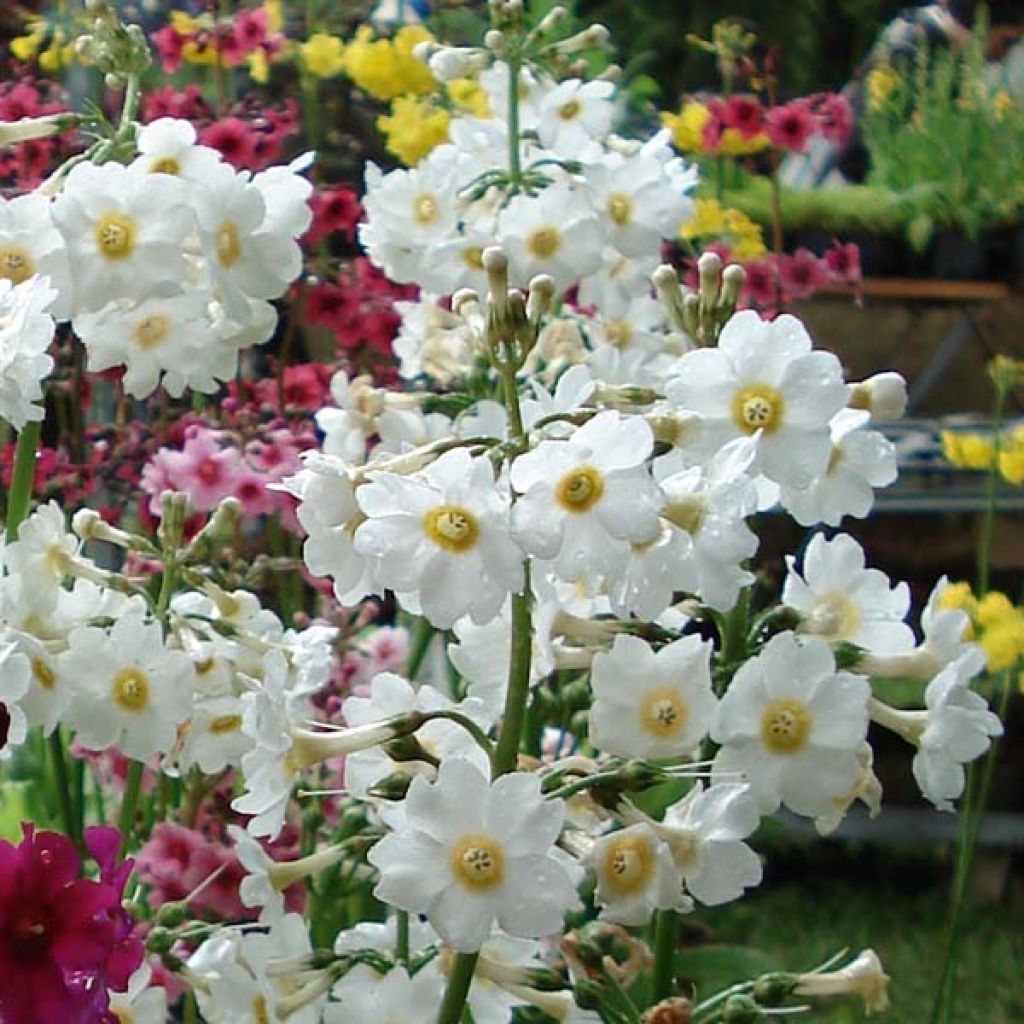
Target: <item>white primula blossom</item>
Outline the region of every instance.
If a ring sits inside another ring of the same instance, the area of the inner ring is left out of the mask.
[[[370,482],[358,488],[356,498],[367,519],[354,534],[355,551],[374,560],[378,588],[390,588],[400,595],[414,593],[424,616],[438,628],[447,629],[465,613],[481,624],[496,617],[508,594],[523,590],[523,554],[508,530],[508,500],[495,477],[490,459],[472,456],[464,449],[453,449],[410,477],[384,472],[370,473]]]
[[[43,396],[42,382],[53,368],[54,362],[48,351],[55,335],[55,322],[49,311],[57,295],[48,278],[34,276],[17,285],[0,275],[0,417],[20,431],[29,421],[41,421],[44,416],[43,406],[39,403]]]
[[[180,760],[182,768],[195,764],[204,774],[213,775],[240,764],[242,758],[253,746],[253,741],[242,729],[245,703],[240,696],[224,695],[197,700],[193,709]]]
[[[535,196],[521,194],[514,196],[502,210],[498,224],[498,242],[508,253],[510,281],[524,287],[537,275],[548,274],[559,292],[564,291],[580,278],[594,273],[600,265],[605,228],[582,192],[573,188],[567,181],[560,181]]]
[[[828,423],[847,404],[849,389],[843,381],[841,365],[833,353],[812,350],[812,342],[800,320],[785,313],[769,323],[750,310],[734,314],[720,333],[718,347],[693,350],[681,357],[667,386],[668,399],[678,409],[702,416],[702,440],[708,455],[734,437],[758,435],[759,468],[771,481],[794,487],[808,487],[826,471],[833,447]]]
[[[19,703],[28,694],[32,675],[32,666],[27,656],[20,651],[17,644],[4,641],[0,643],[0,723],[4,727],[0,735],[0,760],[8,759],[14,748],[21,746],[27,737],[28,723],[26,716]]]
[[[180,178],[190,185],[203,185],[222,162],[222,154],[215,149],[197,144],[197,134],[194,126],[188,120],[166,117],[148,123],[140,129],[137,140],[138,155],[131,169],[151,174],[162,174]]]
[[[757,451],[757,438],[740,438],[726,444],[712,459],[707,467],[693,466],[678,471],[680,459],[673,452],[655,462],[654,474],[666,499],[662,515],[666,537],[651,552],[635,551],[635,559],[664,557],[662,562],[654,564],[654,573],[662,576],[662,587],[692,592],[715,610],[727,611],[735,605],[740,590],[753,582],[753,575],[742,566],[757,550],[758,538],[747,525],[746,518],[756,510],[756,489],[750,473]],[[638,592],[632,600],[638,611],[645,597]]]
[[[666,810],[663,821],[654,824],[659,836],[667,843],[684,878],[687,891],[703,905],[716,905],[738,899],[746,888],[760,884],[762,873],[760,858],[743,841],[757,829],[760,821],[759,807],[748,786],[731,782],[718,783],[705,790],[702,782],[697,782],[688,795]]]
[[[763,813],[772,813],[781,803],[796,813],[812,817],[828,815],[835,802],[853,790],[859,774],[858,750],[867,733],[870,686],[864,677],[837,670],[828,642],[815,637],[800,638],[789,631],[773,636],[758,655],[741,665],[720,703],[711,738],[721,745],[713,766],[713,779],[747,782]]]
[[[443,760],[434,784],[421,776],[413,780],[404,804],[405,822],[371,849],[367,858],[382,874],[374,894],[385,903],[410,912],[424,914],[446,943],[460,951],[477,952],[491,934],[495,920],[506,933],[521,938],[538,938],[561,932],[565,912],[578,906],[575,864],[554,848],[562,827],[565,811],[564,801],[544,799],[537,776],[523,773],[506,774],[492,784],[476,767],[459,757]]]
[[[46,277],[57,292],[48,310],[59,320],[67,319],[73,300],[70,266],[64,240],[54,222],[51,201],[38,193],[29,193],[8,199],[0,198],[0,279],[6,279],[13,285],[23,284],[35,276]]]
[[[168,1018],[167,991],[162,985],[152,983],[152,970],[148,963],[144,962],[130,978],[127,989],[124,993],[111,991],[109,1009],[119,1024],[165,1024]]]
[[[470,372],[474,353],[482,347],[474,326],[461,315],[440,305],[435,296],[425,292],[417,301],[400,301],[395,303],[395,308],[402,318],[402,327],[391,345],[399,361],[399,370],[402,378],[409,379],[425,374],[443,386]]]
[[[75,681],[75,693],[67,715],[68,724],[76,731],[76,740],[88,750],[116,749],[126,756],[143,762],[174,747],[178,727],[189,718],[195,675],[192,662],[184,652],[166,647],[160,624],[146,619],[144,606],[134,604],[109,630],[93,626],[82,626],[73,630],[68,637],[68,650],[59,658],[60,672]]]
[[[197,390],[214,391],[218,385],[211,374],[205,375],[210,385],[207,389],[197,388],[195,382],[202,382],[195,369],[217,353],[218,340],[208,315],[207,298],[202,292],[192,291],[179,295],[151,298],[136,304],[124,303],[112,304],[95,313],[82,313],[75,317],[74,329],[86,348],[89,371],[98,372],[122,365],[126,368],[122,383],[127,393],[141,399],[149,396],[158,387],[162,374],[165,390],[174,397],[180,397],[188,382]]]
[[[600,918],[628,926],[641,926],[647,923],[655,910],[686,910],[691,908],[683,893],[683,878],[672,857],[671,850],[650,824],[640,822],[599,838],[588,855],[587,862],[598,879],[594,898],[601,909]]]
[[[829,540],[821,532],[812,538],[803,555],[802,575],[796,571],[796,558],[787,555],[788,572],[782,592],[782,603],[798,612],[801,618],[799,631],[819,636],[833,644],[844,643],[854,644],[876,655],[903,654],[913,649],[916,641],[913,631],[904,621],[910,609],[910,593],[908,585],[902,582],[891,588],[887,576],[879,570],[866,568],[864,551],[855,539],[843,533]]]
[[[647,424],[640,418],[623,418],[611,411],[598,414],[565,440],[545,441],[513,462],[510,473],[511,485],[520,496],[511,509],[515,534],[527,552],[551,561],[556,576],[571,583],[583,577],[615,570],[625,560],[629,543],[645,543],[656,539],[662,496],[644,464],[653,447],[653,436]]]
[[[434,1024],[444,992],[444,980],[438,971],[422,970],[411,978],[404,967],[398,965],[381,978],[368,966],[358,965],[345,975],[334,988],[334,995],[338,1002],[325,1007],[324,1024],[383,1024],[392,1022],[404,1024]]]
[[[568,79],[560,83],[544,95],[539,108],[538,129],[541,143],[565,158],[579,160],[595,149],[594,143],[603,141],[610,131],[615,117],[614,86],[611,82],[597,80],[586,82],[576,79]]]
[[[119,298],[142,299],[157,289],[172,287],[184,276],[184,245],[196,222],[183,182],[166,174],[150,174],[111,162],[101,166],[88,162],[73,167],[54,203],[54,217],[67,244],[75,286],[77,309],[96,310]]]
[[[874,502],[874,489],[889,487],[898,477],[898,462],[895,447],[882,433],[865,428],[870,419],[867,412],[843,408],[830,422],[832,450],[825,472],[804,490],[784,485],[780,493],[780,502],[802,526],[810,526],[820,522],[837,527],[845,515],[860,519],[868,515]]]
[[[595,747],[607,753],[640,758],[664,758],[685,756],[693,752],[710,729],[717,702],[711,687],[710,664],[712,644],[694,635],[686,636],[655,651],[641,637],[619,634],[610,650],[594,655],[591,683],[595,699],[590,711],[589,738]]]
[[[971,630],[970,617],[962,608],[943,606],[943,594],[950,585],[947,577],[943,576],[937,582],[931,592],[921,615],[921,625],[924,636],[922,650],[928,663],[925,667],[926,674],[933,675],[974,648],[967,640]]]

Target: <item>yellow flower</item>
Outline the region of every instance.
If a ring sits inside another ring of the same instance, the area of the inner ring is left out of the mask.
[[[41,69],[50,74],[55,74],[75,61],[76,53],[74,44],[61,45],[59,41],[60,35],[58,29],[58,36],[48,49],[39,54],[38,61]]]
[[[986,655],[989,669],[994,672],[1011,668],[1019,662],[1024,654],[1024,616],[1015,615],[984,631],[980,639],[980,643]]]
[[[898,73],[889,65],[880,65],[869,72],[866,79],[866,87],[868,98],[868,106],[870,110],[878,110],[887,103],[901,85],[901,79]]]
[[[978,602],[975,617],[980,624],[986,628],[992,627],[1020,614],[1006,595],[998,591],[990,591]]]
[[[202,20],[193,16],[186,11],[180,10],[172,10],[169,16],[170,24],[178,35],[186,36],[191,35],[202,28],[211,28],[210,20],[206,18],[206,23]]]
[[[255,81],[261,84],[266,84],[269,80],[269,62],[267,58],[266,52],[262,47],[255,50],[248,58],[248,68],[250,77]]]
[[[318,78],[329,78],[340,74],[345,68],[345,47],[341,38],[323,33],[316,33],[299,46],[303,65],[310,74]]]
[[[973,624],[977,620],[979,605],[977,599],[973,594],[970,585],[964,581],[957,583],[948,583],[939,596],[937,604],[940,610],[960,610],[966,613]],[[969,627],[964,637],[965,641],[971,639],[974,634],[973,627]]]
[[[385,136],[388,150],[409,166],[417,164],[438,145],[447,141],[450,116],[446,110],[436,108],[427,100],[411,96],[397,97],[392,104],[390,116],[380,116],[377,121],[377,127]]]
[[[1003,121],[1009,116],[1014,109],[1015,105],[1013,97],[1004,89],[997,92],[993,98],[993,114],[996,121]]]
[[[448,93],[453,103],[458,107],[475,117],[483,119],[489,119],[493,116],[486,91],[475,80],[463,78],[454,80],[448,83]]]
[[[385,39],[372,40],[372,28],[363,25],[357,32],[355,39],[345,48],[343,68],[355,84],[375,98],[387,101],[406,94],[423,94],[435,92],[438,84],[426,65],[412,56],[412,50],[418,43],[432,38],[427,30],[419,26],[407,26],[400,30],[393,42]]]
[[[1015,447],[1000,451],[998,465],[1000,474],[1008,482],[1017,486],[1024,484],[1024,449]]]
[[[219,49],[213,36],[207,35],[203,42],[189,41],[184,44],[182,50],[182,58],[187,63],[199,66],[213,66],[219,64]]]
[[[731,246],[731,255],[737,260],[744,262],[757,260],[764,256],[767,250],[761,237],[742,237]]]
[[[45,24],[38,22],[31,25],[29,32],[25,35],[12,39],[9,45],[12,54],[17,60],[26,62],[35,59],[42,45],[46,32]]]
[[[267,30],[271,33],[278,33],[284,31],[284,16],[282,0],[265,0],[263,7],[267,16]]]
[[[944,456],[951,464],[961,468],[980,470],[990,468],[995,458],[995,446],[993,441],[985,436],[946,431],[941,434]]]
[[[736,157],[754,154],[762,151],[770,146],[770,140],[763,132],[751,139],[746,139],[739,132],[729,127],[723,133],[720,143],[715,152],[728,156]]]
[[[694,204],[694,213],[690,220],[684,223],[680,232],[683,238],[689,239],[720,235],[725,227],[725,216],[721,205],[716,199],[697,199]]]
[[[701,150],[704,128],[711,116],[708,109],[702,104],[694,101],[686,103],[678,114],[665,111],[661,113],[662,125],[672,133],[672,141],[676,148],[682,152],[693,152]]]

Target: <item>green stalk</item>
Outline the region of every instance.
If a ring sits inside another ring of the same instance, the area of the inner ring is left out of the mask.
[[[501,729],[494,757],[494,777],[514,771],[516,767],[529,694],[529,687],[532,652],[532,631],[529,562],[524,567],[524,593],[512,596],[512,645],[510,659],[508,688]]]
[[[31,500],[37,452],[41,433],[41,422],[28,422],[18,435],[12,483],[8,498],[6,525],[6,539],[8,544],[16,540],[19,527],[27,516]]]
[[[468,995],[479,953],[458,953],[454,959],[444,996],[438,1015],[438,1024],[460,1024]]]
[[[435,630],[425,618],[419,618],[416,623],[412,638],[412,642],[406,666],[406,676],[411,681],[416,679],[427,653]]]
[[[74,809],[63,738],[59,726],[51,733],[48,742],[58,802],[65,834],[75,842],[76,846],[81,847],[82,835]]]
[[[659,910],[655,916],[655,927],[654,950],[655,959],[653,973],[653,1000],[655,1004],[671,996],[674,990],[674,959],[677,940],[677,914],[673,909]]]
[[[136,813],[141,787],[141,783],[144,766],[142,762],[132,760],[128,767],[118,824],[123,840],[123,849],[127,850],[131,844],[133,836]]]
[[[993,417],[995,436],[993,459],[987,475],[986,486],[986,500],[978,546],[977,581],[976,590],[979,598],[984,596],[989,589],[991,553],[993,543],[996,503],[996,492],[999,475],[999,461],[1006,395],[1005,388],[997,381]]]
[[[509,174],[513,189],[518,190],[522,177],[520,146],[519,107],[519,78],[521,63],[519,57],[510,55],[507,59],[509,76],[507,111],[508,125],[508,148]]]
[[[399,910],[396,914],[396,958],[398,963],[408,966],[410,954],[410,920],[408,912]]]

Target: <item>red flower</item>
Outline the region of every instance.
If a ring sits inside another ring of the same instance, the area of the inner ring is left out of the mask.
[[[241,49],[247,55],[264,45],[267,36],[268,18],[266,9],[262,7],[239,12],[234,21],[234,34]]]
[[[796,100],[784,105],[771,108],[766,117],[766,131],[774,147],[796,153],[803,152],[809,139],[815,134],[818,126],[809,103],[804,100]]]
[[[248,124],[237,117],[228,117],[207,126],[200,134],[200,142],[220,152],[226,161],[236,168],[250,167],[254,162],[255,154],[253,134]]]
[[[746,301],[752,302],[761,308],[773,308],[777,304],[779,289],[777,273],[773,256],[759,261],[748,262],[744,266],[746,273],[743,289],[743,296]]]
[[[784,291],[792,298],[798,300],[807,298],[830,281],[830,274],[827,264],[806,248],[801,248],[791,255],[783,255],[780,260],[780,274]]]
[[[853,131],[854,123],[854,115],[850,104],[845,95],[834,93],[830,93],[823,96],[817,108],[821,133],[828,140],[841,145],[847,141]]]
[[[316,192],[311,198],[310,205],[313,211],[313,222],[304,240],[309,243],[314,243],[325,236],[340,231],[349,242],[354,241],[357,226],[363,214],[363,209],[355,192],[346,185],[328,190]]]
[[[163,70],[169,74],[173,74],[179,70],[182,64],[184,45],[188,38],[180,35],[172,26],[168,25],[151,34],[152,40],[156,47]]]
[[[7,1024],[39,1024],[45,1020],[67,1024],[98,1024],[106,1019],[110,988],[122,989],[143,958],[142,943],[131,937],[130,919],[121,907],[122,891],[132,864],[116,865],[116,850],[121,838],[112,829],[87,830],[87,843],[101,864],[101,881],[81,879],[79,856],[69,838],[54,832],[37,832],[26,822],[23,841],[18,847],[0,840],[0,1018]]]
[[[721,119],[726,127],[734,129],[745,140],[749,141],[757,137],[763,130],[763,111],[760,103],[755,97],[743,95],[734,95],[729,98],[721,115]]]

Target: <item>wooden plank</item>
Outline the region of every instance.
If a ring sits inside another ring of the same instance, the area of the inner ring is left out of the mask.
[[[1011,294],[1010,288],[1001,282],[887,278],[865,278],[859,290],[864,297],[900,301],[921,301],[957,303],[999,301],[1008,299]],[[853,296],[858,290],[852,286],[840,282],[824,286],[817,294],[841,296]]]

